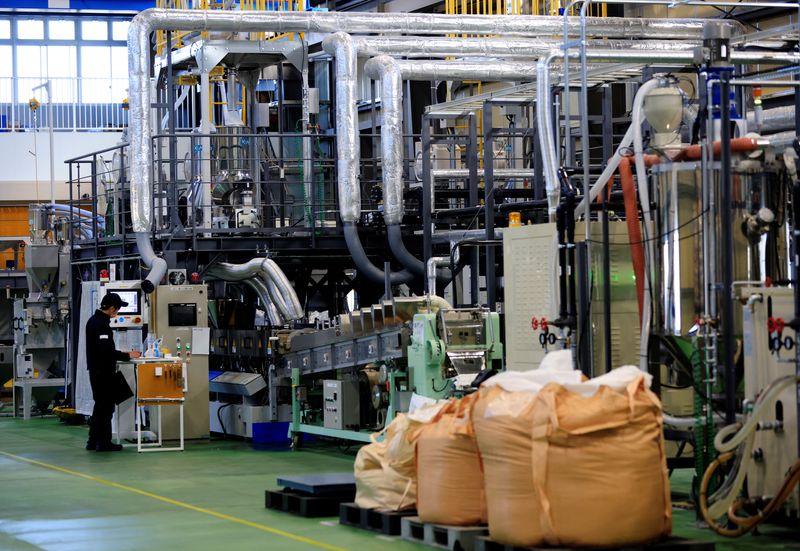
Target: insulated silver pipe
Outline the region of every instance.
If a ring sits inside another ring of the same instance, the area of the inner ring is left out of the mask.
[[[498,180],[518,178],[532,178],[534,175],[534,169],[493,169],[492,174],[494,179]],[[451,178],[456,179],[469,177],[469,169],[434,169],[430,171],[434,179],[446,179]]]
[[[268,291],[272,302],[276,305],[284,318],[288,320],[298,319],[304,316],[304,311],[294,290],[281,270],[271,259],[261,258],[255,258],[243,264],[219,263],[208,269],[209,275],[228,281],[243,281],[259,277]]]
[[[561,47],[563,40],[550,38],[505,39],[430,37],[423,38],[413,37],[353,37],[359,56],[368,57],[383,55],[408,58],[441,57],[500,57],[506,59],[536,59],[551,50]],[[694,41],[616,40],[587,40],[587,47],[591,49],[620,50],[675,51],[690,51],[700,43],[699,39]]]
[[[755,128],[755,115],[753,111],[748,112],[747,118],[748,128],[753,130],[758,131],[762,134],[769,134],[793,129],[795,125],[795,110],[794,106],[784,106],[768,109],[764,109],[762,113],[762,122],[759,130]]]
[[[334,56],[336,78],[335,83],[336,111],[335,115],[337,158],[337,179],[340,215],[343,223],[358,222],[361,212],[361,191],[359,177],[360,145],[360,133],[358,123],[356,84],[357,58],[356,51],[351,37],[344,33],[335,33],[324,40],[322,44],[325,51]]]
[[[148,238],[152,227],[153,159],[150,116],[151,92],[149,84],[150,36],[155,30],[176,31],[273,32],[344,32],[432,35],[459,33],[518,36],[557,35],[562,27],[562,18],[546,16],[467,16],[395,13],[284,12],[215,11],[149,9],[140,13],[132,20],[128,34],[129,82],[129,126],[131,161],[131,211],[133,231]],[[589,18],[585,24],[590,34],[615,38],[697,39],[703,35],[703,19],[670,20],[625,18]],[[574,34],[580,26],[576,17],[567,21],[568,30]],[[144,253],[153,253],[151,244]],[[137,234],[137,244],[143,242]]]
[[[404,80],[418,81],[423,80],[477,80],[494,82],[511,81],[535,81],[536,69],[536,64],[517,61],[494,60],[474,61],[416,61],[396,61]]]

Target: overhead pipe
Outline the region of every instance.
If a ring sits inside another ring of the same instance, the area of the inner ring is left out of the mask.
[[[326,38],[323,42],[324,50],[334,56],[336,76],[335,89],[336,93],[337,177],[340,216],[343,223],[346,243],[359,272],[375,283],[385,282],[386,277],[384,270],[374,265],[367,256],[360,241],[357,225],[361,212],[361,193],[359,177],[360,143],[360,136],[356,103],[356,79],[357,53],[351,36],[345,33],[339,32]],[[414,279],[414,274],[407,270],[388,273],[390,284],[406,283]],[[394,163],[402,168],[402,128],[400,138],[395,146],[399,148],[399,156],[395,156],[394,148],[391,155],[384,157],[384,163],[388,162],[390,166]]]
[[[150,113],[151,104],[150,75],[150,36],[155,31],[290,32],[332,33],[339,31],[371,34],[376,33],[431,35],[454,33],[519,36],[557,35],[562,27],[562,18],[551,16],[492,16],[470,15],[462,16],[400,13],[278,12],[172,10],[152,8],[139,13],[131,22],[128,34],[131,176],[131,213],[133,230],[146,265],[154,265],[161,271],[161,264],[153,261],[154,254],[152,244],[145,245],[152,227],[153,159]],[[672,20],[624,18],[587,18],[584,23],[589,33],[614,38],[697,39],[703,35],[703,19]],[[575,33],[579,28],[578,17],[567,20],[568,32]],[[143,288],[154,288],[157,274],[148,275]],[[404,279],[396,275],[395,280]]]
[[[394,37],[353,37],[360,57],[373,57],[384,55],[407,58],[466,57],[499,57],[505,59],[535,59],[552,50],[561,47],[563,40],[551,38],[535,37],[524,39],[469,38],[449,37],[427,37],[421,41],[419,37]],[[591,49],[617,50],[680,51],[689,51],[701,43],[699,39],[692,41],[638,40],[640,41],[599,39],[587,41],[587,47]]]
[[[426,275],[424,263],[409,252],[403,242],[400,226],[404,211],[403,193],[404,189],[403,172],[403,80],[441,80],[464,79],[488,81],[531,79],[536,65],[523,63],[501,62],[491,65],[469,62],[447,62],[443,61],[415,62],[399,61],[383,54],[370,60],[365,65],[365,72],[368,77],[381,82],[381,135],[384,214],[390,247],[395,257],[409,270],[419,275]],[[351,112],[349,116],[356,117],[355,103],[344,107]],[[346,33],[336,33],[337,40],[348,41]],[[449,273],[442,272],[439,277],[449,280]]]

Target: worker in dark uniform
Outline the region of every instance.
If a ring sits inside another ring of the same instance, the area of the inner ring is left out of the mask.
[[[86,450],[107,451],[120,451],[122,446],[111,442],[111,422],[115,407],[112,392],[113,377],[116,370],[116,362],[128,360],[142,356],[139,352],[121,352],[116,350],[110,323],[111,319],[116,316],[120,308],[128,305],[117,293],[108,293],[103,297],[100,307],[88,321],[86,325],[86,355],[94,403],[94,407],[90,422],[89,438],[86,446]]]

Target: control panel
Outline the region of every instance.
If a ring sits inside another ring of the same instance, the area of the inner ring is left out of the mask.
[[[120,308],[116,316],[110,320],[110,325],[112,329],[131,329],[129,328],[141,329],[147,322],[143,293],[140,287],[140,282],[136,281],[113,281],[107,283],[102,286],[99,298],[108,293],[117,293],[127,305]]]
[[[342,430],[349,429],[358,429],[360,422],[360,401],[357,381],[325,380],[323,396],[324,418],[324,427]]]

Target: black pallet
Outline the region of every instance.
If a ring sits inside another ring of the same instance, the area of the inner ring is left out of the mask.
[[[353,527],[380,533],[384,535],[397,536],[401,535],[401,519],[405,517],[417,515],[416,510],[400,511],[396,511],[372,509],[361,508],[354,503],[341,503],[339,510],[339,514],[340,524]]]
[[[715,544],[711,542],[674,537],[670,537],[656,543],[620,548],[605,548],[605,551],[715,551]],[[476,542],[475,551],[570,551],[574,548],[547,548],[519,547],[501,544],[492,540],[488,537],[477,537]]]
[[[288,489],[282,490],[266,490],[265,495],[265,508],[276,510],[308,518],[329,517],[335,517],[339,511],[339,505],[355,498],[353,493],[334,495],[317,496],[306,493]]]

